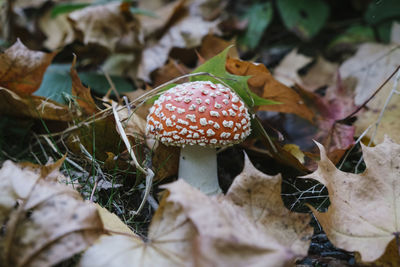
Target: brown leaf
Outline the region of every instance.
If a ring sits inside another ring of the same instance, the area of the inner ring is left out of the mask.
[[[259,107],[259,110],[264,110],[288,113],[293,113],[312,122],[314,114],[311,111],[305,104],[300,96],[292,89],[275,80],[269,71],[263,64],[259,64],[233,59],[228,59],[226,65],[227,70],[232,74],[244,76],[251,76],[248,81],[248,85],[253,92],[262,97],[271,100],[281,102],[282,104],[262,106]]]
[[[152,163],[155,169],[155,180],[161,180],[178,174],[179,164],[180,148],[178,147],[166,146],[161,143],[159,143],[157,148],[154,151],[152,159]]]
[[[38,51],[33,51],[24,46],[18,39],[13,45],[0,55],[0,87],[4,87],[18,94],[23,95],[31,94],[38,89],[42,81],[43,76],[48,66],[51,62],[57,52],[49,53],[45,53]]]
[[[32,95],[19,95],[7,89],[0,87],[0,114],[6,114],[16,116],[23,116],[40,119],[60,121],[71,121],[73,116],[72,112],[69,110],[68,106],[62,105],[56,102],[46,98],[38,96]]]
[[[97,44],[107,48],[113,52],[118,49],[131,51],[140,48],[142,45],[141,37],[139,31],[139,25],[136,19],[132,15],[129,10],[129,3],[125,2],[126,3],[114,3],[90,6],[73,12],[69,14],[69,18],[71,21],[74,29],[82,38],[84,44]]]
[[[331,204],[326,213],[321,213],[313,209],[315,215],[332,243],[338,247],[350,251],[358,251],[363,261],[370,262],[374,261],[383,255],[389,243],[399,235],[400,226],[397,217],[399,213],[399,188],[400,146],[387,138],[383,142],[375,147],[362,147],[364,159],[367,167],[363,173],[359,174],[346,173],[337,169],[327,157],[323,146],[318,145],[321,151],[321,159],[318,163],[317,171],[302,178],[313,178],[324,184],[329,191]]]
[[[98,109],[91,95],[90,90],[90,89],[84,86],[81,82],[77,72],[75,69],[76,57],[75,57],[72,64],[70,69],[70,73],[72,81],[72,94],[76,99],[77,102],[80,107],[84,112],[87,115],[91,115],[95,114],[98,110]]]
[[[150,225],[148,237],[145,241],[133,236],[124,236],[120,235],[104,236],[93,246],[88,249],[83,256],[79,265],[80,267],[103,266],[116,267],[125,266],[129,267],[138,266],[148,267],[146,266],[187,266],[192,258],[192,247],[191,243],[196,232],[193,226],[181,209],[178,205],[168,202],[164,198],[154,216]]]
[[[4,223],[2,236],[0,238],[0,260],[4,266],[51,266],[80,252],[93,243],[102,232],[103,227],[96,209],[92,204],[83,202],[78,192],[71,187],[60,184],[52,178],[48,179],[46,175],[54,174],[56,164],[45,171],[32,170],[32,166],[23,168],[7,160],[0,171],[0,189],[2,193],[0,200],[0,221]]]
[[[209,197],[194,189],[181,180],[167,186],[170,193],[168,200],[182,206],[184,212],[194,224],[198,232],[195,245],[196,253],[195,262],[200,266],[284,266],[292,262],[297,258],[306,255],[312,232],[312,228],[308,226],[310,218],[307,214],[294,214],[285,208],[280,196],[280,188],[281,180],[280,176],[268,176],[255,169],[246,156],[245,167],[241,174],[237,177],[228,192],[226,197]]]

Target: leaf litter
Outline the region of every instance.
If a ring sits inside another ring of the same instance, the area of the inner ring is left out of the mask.
[[[147,81],[146,88],[168,82],[193,70],[207,74],[206,79],[214,79],[231,84],[257,113],[260,120],[254,119],[255,134],[243,147],[256,154],[261,151],[263,162],[270,157],[296,169],[294,176],[315,167],[313,160],[318,158],[311,144],[311,138],[322,142],[327,152],[321,156],[318,171],[306,177],[316,177],[321,183],[300,192],[299,200],[305,191],[322,192],[327,185],[331,205],[326,213],[312,210],[335,246],[356,252],[356,261],[385,266],[398,264],[398,232],[390,212],[397,200],[389,201],[381,191],[390,187],[385,179],[395,180],[396,170],[387,166],[389,161],[395,165],[398,145],[387,140],[373,148],[363,147],[367,170],[360,175],[344,173],[336,169],[329,159],[336,164],[358,136],[358,142],[366,137],[371,143],[380,143],[387,132],[397,141],[397,78],[384,82],[390,75],[395,76],[397,46],[370,44],[361,45],[356,54],[339,66],[318,56],[316,60],[303,55],[296,49],[292,50],[271,73],[263,64],[238,59],[237,49],[220,54],[217,61],[208,60],[234,42],[218,38],[219,15],[224,6],[210,1],[172,1],[167,5],[161,1],[140,2],[137,9],[126,3],[97,4],[52,17],[48,9],[41,10],[45,15],[38,24],[44,34],[42,46],[52,49],[75,49],[84,60],[72,63],[70,74],[72,79],[72,102],[68,106],[34,94],[40,86],[44,74],[57,52],[45,53],[28,49],[18,42],[0,55],[3,60],[0,65],[1,113],[38,119],[70,122],[72,126],[59,133],[60,139],[53,144],[52,136],[42,136],[57,155],[61,156],[58,145],[69,151],[67,162],[83,156],[86,166],[92,166],[92,174],[86,171],[84,177],[90,181],[81,188],[90,190],[90,200],[111,194],[107,206],[121,215],[135,212],[121,210],[113,201],[113,194],[127,185],[134,186],[124,197],[146,200],[156,210],[157,200],[152,197],[160,187],[144,187],[143,176],[134,169],[151,166],[156,170],[155,178],[164,183],[177,175],[177,152],[147,139],[144,128],[148,97],[133,96],[130,103],[115,103],[113,113],[108,96],[92,97],[91,84],[82,83],[78,76],[79,70],[101,64],[101,72],[130,77],[138,86]],[[307,254],[312,229],[309,225],[310,216],[289,211],[284,207],[281,196],[281,177],[261,174],[245,156],[245,168],[236,178],[225,196],[209,198],[180,181],[165,186],[168,190],[154,216],[147,235],[138,235],[125,224],[134,217],[121,219],[99,206],[87,205],[96,221],[71,223],[73,234],[58,236],[65,227],[55,227],[42,219],[54,216],[47,202],[62,196],[60,201],[76,207],[70,210],[87,210],[73,187],[60,184],[71,183],[71,179],[58,173],[59,162],[51,167],[20,165],[4,162],[0,184],[4,186],[2,222],[5,235],[0,240],[6,262],[18,266],[28,262],[33,266],[51,264],[64,260],[92,244],[99,234],[106,232],[83,256],[80,266],[90,266],[94,262],[108,266],[119,266],[138,262],[145,266],[159,265],[172,266],[182,265],[261,266],[267,261],[273,266],[292,265]],[[278,123],[291,126],[276,129],[270,128],[269,121],[275,115],[294,119]],[[103,170],[116,173],[133,171],[122,180],[109,179]],[[83,240],[70,254],[60,253],[77,240]],[[301,139],[292,134],[307,128],[312,130]],[[17,2],[15,8],[34,7],[30,3]],[[377,135],[366,133],[374,124],[379,130]],[[15,247],[11,240],[26,242],[25,246]],[[95,235],[86,236],[90,226],[96,228]],[[366,237],[370,242],[360,242],[354,235]],[[54,231],[48,240],[40,232]],[[14,175],[21,173],[20,178],[10,178],[10,169]],[[352,185],[340,188],[338,181]],[[39,1],[34,8],[42,7],[44,1]],[[19,66],[10,72],[10,64]],[[268,149],[260,148],[260,139]],[[285,174],[282,183],[290,183]],[[198,48],[198,59],[193,48]],[[116,89],[111,80],[109,87]],[[330,174],[322,178],[324,171]],[[340,178],[331,177],[332,172]],[[41,197],[35,195],[45,191]],[[53,34],[61,28],[60,34]],[[80,174],[71,170],[72,175]]]

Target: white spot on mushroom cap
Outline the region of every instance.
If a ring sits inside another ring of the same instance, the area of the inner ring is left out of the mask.
[[[207,124],[207,119],[205,118],[200,118],[200,123],[202,126],[206,126]]]

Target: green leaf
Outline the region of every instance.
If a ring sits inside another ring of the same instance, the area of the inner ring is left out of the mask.
[[[91,4],[85,3],[58,3],[51,11],[51,18],[55,18],[57,16],[61,14],[67,13],[80,9],[84,8],[90,5]]]
[[[225,68],[225,64],[228,52],[231,47],[231,45],[219,54],[207,61],[192,72],[193,73],[203,72],[207,72],[219,78],[236,92],[244,101],[249,107],[254,107],[254,102],[250,95],[250,91],[248,88],[247,81],[249,78],[249,76],[238,76],[228,73]],[[190,81],[210,81],[216,83],[221,83],[221,81],[210,76],[199,75],[201,76],[196,76],[190,77]]]
[[[367,23],[371,25],[375,25],[382,22],[386,20],[392,20],[396,18],[400,18],[400,1],[398,0],[381,0],[377,1],[371,1],[365,13],[364,17]]]
[[[328,49],[331,49],[337,46],[356,44],[365,42],[374,41],[375,41],[374,33],[372,28],[367,26],[356,25],[350,27],[343,33],[338,36],[329,44]]]
[[[67,100],[68,96],[71,96],[71,91],[72,83],[70,75],[70,64],[51,64],[47,69],[44,75],[41,85],[38,90],[33,94],[35,95],[44,97],[55,101],[62,104],[67,104]]]
[[[324,25],[329,15],[329,7],[324,1],[320,0],[277,0],[277,6],[278,10],[287,29],[293,32],[300,38],[304,40],[308,40],[317,34],[321,29]]]
[[[248,20],[248,26],[246,32],[240,37],[238,41],[242,44],[252,49],[257,47],[264,32],[272,20],[273,16],[273,8],[271,2],[264,3],[257,3],[251,6],[245,13],[244,18]]]
[[[79,72],[78,75],[84,85],[89,86],[92,91],[97,93],[100,95],[105,95],[108,91],[110,89],[110,85],[106,78],[104,74],[99,73],[95,72]],[[118,76],[110,75],[110,77],[119,93],[131,92],[136,89],[127,80],[123,78]]]
[[[70,64],[51,64],[47,69],[40,87],[34,94],[35,95],[45,97],[62,104],[67,104],[71,96],[71,91],[72,83],[70,75]],[[78,75],[84,85],[90,87],[91,91],[99,94],[100,95],[105,95],[110,87],[108,82],[104,75],[96,72],[79,72]],[[129,82],[121,77],[111,75],[110,77],[119,93],[129,92],[135,90]],[[110,95],[114,95],[113,91]]]

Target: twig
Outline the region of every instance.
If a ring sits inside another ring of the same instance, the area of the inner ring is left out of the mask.
[[[398,71],[391,91],[389,95],[386,99],[385,103],[381,111],[377,120],[374,125],[375,126],[372,134],[368,144],[367,143],[368,148],[372,143],[376,135],[377,131],[388,105],[394,94],[399,93],[399,91],[397,91],[398,83],[400,79],[400,67],[396,68],[396,70]],[[363,157],[362,156],[356,165],[355,168],[356,173],[358,172],[358,168],[361,163],[363,159]],[[369,126],[369,128],[367,130],[371,128]]]
[[[103,70],[103,72],[112,90],[115,94],[118,100],[119,103],[121,99],[119,94],[110,76],[107,72]]]
[[[357,113],[363,108],[364,108],[366,104],[378,94],[381,90],[392,78],[399,70],[400,68],[400,64],[394,71],[380,86],[371,96],[358,107],[350,114],[348,115],[344,118],[337,121],[335,122],[342,122],[347,120],[354,116]]]

